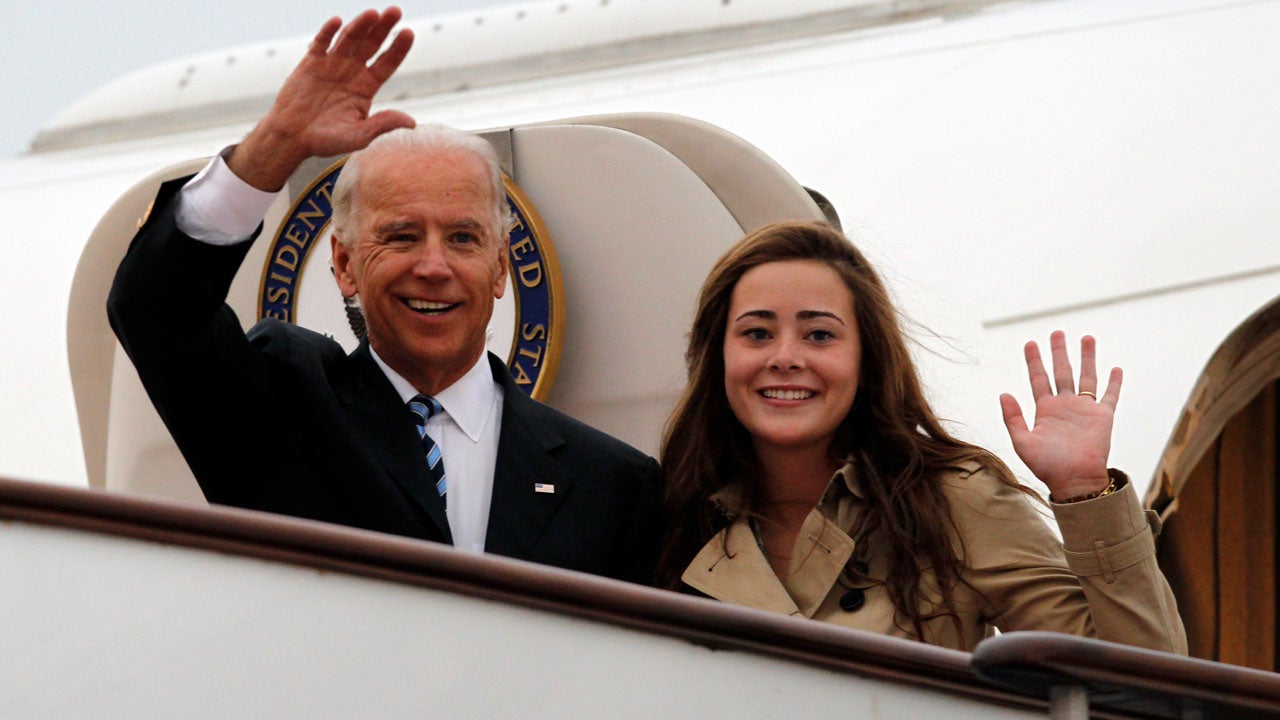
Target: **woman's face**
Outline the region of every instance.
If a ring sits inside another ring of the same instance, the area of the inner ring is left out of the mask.
[[[758,449],[827,451],[837,428],[849,412],[857,392],[861,352],[852,294],[835,270],[816,260],[789,260],[764,264],[744,273],[733,291],[724,341],[725,389],[732,411],[750,433]]]

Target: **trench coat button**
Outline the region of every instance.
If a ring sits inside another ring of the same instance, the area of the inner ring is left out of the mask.
[[[865,603],[865,594],[862,589],[856,588],[848,591],[839,599],[839,604],[842,609],[847,612],[854,612],[861,608]]]

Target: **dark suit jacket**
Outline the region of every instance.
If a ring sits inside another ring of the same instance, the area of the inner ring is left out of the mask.
[[[151,216],[140,229],[116,275],[107,305],[110,322],[209,502],[280,513],[441,542],[452,542],[442,502],[429,480],[412,417],[364,344],[348,356],[336,342],[322,335],[276,320],[261,321],[246,335],[224,298],[250,243],[220,248],[193,240],[176,229],[171,202],[185,180],[164,185]],[[488,356],[496,380],[504,385],[503,415],[486,544],[487,552],[647,583],[658,543],[657,491],[659,474],[656,462],[631,447],[524,395],[498,357]],[[554,484],[555,493],[535,493],[534,483]]]

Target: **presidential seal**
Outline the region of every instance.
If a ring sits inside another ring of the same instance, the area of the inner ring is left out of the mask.
[[[496,302],[487,337],[487,349],[504,358],[517,385],[535,399],[546,400],[558,369],[564,334],[564,301],[561,274],[551,240],[533,204],[509,177],[503,176],[506,199],[513,219],[509,237],[509,270],[506,294]],[[340,161],[320,174],[295,201],[276,232],[265,261],[258,298],[258,319],[269,317],[305,326],[330,336],[351,352],[365,337],[364,319],[357,303],[342,297],[332,276],[330,253],[331,192],[346,160]]]

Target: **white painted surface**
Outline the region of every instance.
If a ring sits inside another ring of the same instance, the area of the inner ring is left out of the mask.
[[[723,47],[809,32],[865,25],[887,15],[981,5],[973,0],[793,0],[785,2],[729,2],[714,0],[534,0],[485,9],[464,11],[406,20],[404,26],[414,30],[418,43],[382,96],[401,100],[432,93],[492,85],[505,80],[563,74],[664,57],[687,55],[709,47]],[[180,58],[136,71],[100,88],[63,110],[34,142],[38,147],[54,140],[50,136],[91,127],[111,133],[111,124],[193,110],[218,118],[241,115],[244,102],[268,101],[309,45],[311,35],[253,44]],[[186,120],[207,128],[209,118]]]
[[[15,522],[0,523],[0,717],[11,718],[339,718],[672,718],[858,717],[870,720],[912,720],[916,718],[1030,718],[1034,715],[910,686],[879,681],[741,651],[713,650],[681,640],[471,597],[242,557]]]
[[[907,314],[947,341],[921,334],[931,352],[918,354],[939,413],[960,423],[965,436],[996,450],[1016,467],[1000,420],[996,394],[1011,389],[1027,404],[1020,344],[1056,328],[1099,335],[1102,363],[1122,365],[1127,372],[1112,460],[1145,486],[1200,368],[1233,326],[1276,297],[1280,270],[1280,146],[1273,139],[1280,120],[1279,2],[1073,0],[999,4],[973,14],[781,42],[423,97],[398,104],[418,117],[476,129],[606,112],[661,111],[684,114],[721,126],[759,147],[805,184],[825,192],[839,210],[847,230],[880,266]],[[118,194],[157,167],[213,152],[245,131],[242,125],[79,150],[42,154],[0,163],[0,213],[10,220],[12,254],[0,273],[7,310],[0,323],[14,350],[0,357],[0,474],[72,484],[86,482],[64,352],[63,314],[72,270],[89,230]],[[643,350],[643,328],[619,327],[606,343]],[[662,278],[671,259],[663,254],[628,271]],[[639,415],[637,435],[656,438],[656,409]]]

